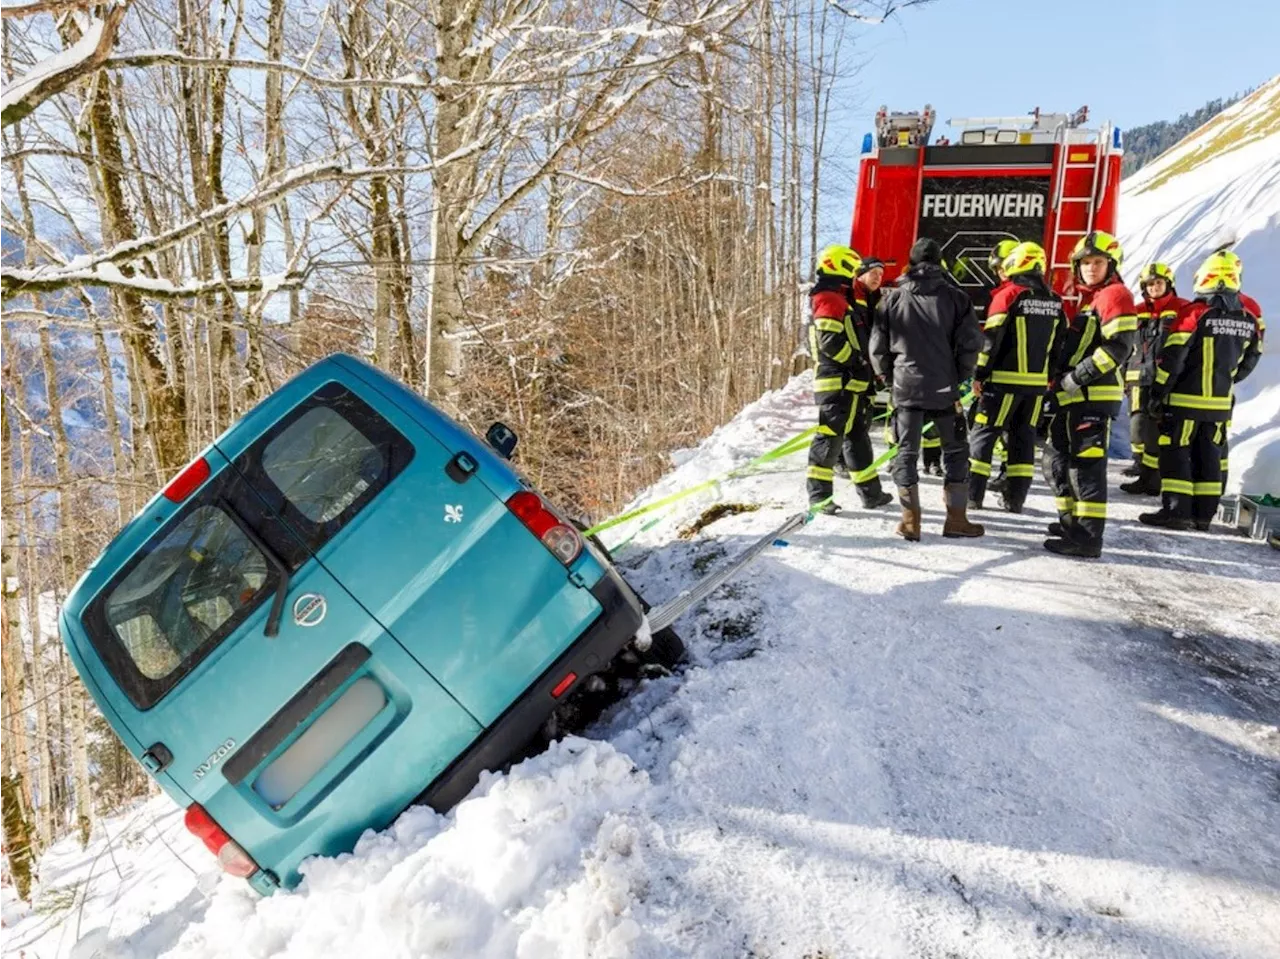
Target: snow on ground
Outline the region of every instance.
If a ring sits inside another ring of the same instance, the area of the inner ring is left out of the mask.
[[[1141,504],[1117,494],[1104,560],[1073,563],[1040,549],[1052,501],[1038,481],[1024,515],[983,512],[989,535],[973,542],[942,540],[939,482],[924,480],[925,542],[910,545],[893,537],[893,516],[854,509],[800,529],[680,623],[692,663],[678,675],[650,681],[585,733],[484,782],[449,816],[411,808],[384,834],[367,834],[352,855],[312,862],[298,891],[258,900],[241,881],[216,877],[210,857],[183,832],[178,812],[157,800],[110,824],[114,862],[100,834],[85,853],[63,843],[46,861],[34,912],[7,930],[5,952],[35,957],[519,957],[952,957],[1277,957],[1280,946],[1280,553],[1220,530],[1212,535],[1152,531],[1133,522]],[[689,500],[619,553],[628,576],[655,603],[674,595],[802,506],[803,452],[723,488],[723,501],[761,506],[714,522],[689,540],[678,537],[710,499]],[[746,409],[646,495],[650,500],[733,467],[810,425],[814,417],[805,375]]]
[[[1280,314],[1280,223],[1280,79],[1279,75],[1123,182],[1120,209],[1120,235],[1126,254],[1126,275],[1134,277],[1146,262],[1164,261],[1175,267],[1178,289],[1189,297],[1195,271],[1206,256],[1224,243],[1232,243],[1244,262],[1244,289],[1258,300],[1273,326],[1269,346],[1253,375],[1239,386],[1231,437],[1234,467],[1228,483],[1230,492],[1280,493],[1280,357],[1274,327]]]

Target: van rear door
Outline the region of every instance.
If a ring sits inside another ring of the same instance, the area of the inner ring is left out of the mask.
[[[158,496],[96,565],[75,595],[92,597],[67,608],[63,625],[110,718],[131,735],[138,754],[175,799],[197,801],[259,864],[291,883],[303,855],[347,850],[365,827],[384,825],[482,731],[478,723],[457,704],[308,551],[216,449],[212,448],[201,458],[210,477],[178,506]],[[422,760],[420,768],[404,769],[406,754]],[[153,534],[139,541],[136,528]]]
[[[506,507],[503,497],[521,488],[513,474],[475,440],[418,397],[374,369],[347,357],[335,357],[312,368],[294,383],[308,383],[312,396],[289,412],[270,410],[257,437],[249,429],[237,435],[238,446],[219,446],[323,563],[397,640],[485,727],[495,721],[602,612],[594,597]],[[357,470],[370,449],[386,443],[405,443],[412,457],[391,460],[385,492],[349,522],[335,522],[328,517],[336,505],[328,502],[332,473]],[[469,456],[475,470],[458,470],[458,454]]]

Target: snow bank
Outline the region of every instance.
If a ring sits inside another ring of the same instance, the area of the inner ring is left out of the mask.
[[[649,786],[648,776],[610,745],[569,738],[503,776],[487,776],[471,799],[446,818],[420,806],[409,810],[383,834],[366,833],[352,854],[304,864],[305,881],[297,893],[260,901],[243,883],[222,883],[201,923],[192,926],[169,956],[195,959],[265,957],[308,959],[320,955],[548,959],[569,956],[624,957],[641,932],[632,912],[647,875],[645,847],[655,830],[638,811]]]

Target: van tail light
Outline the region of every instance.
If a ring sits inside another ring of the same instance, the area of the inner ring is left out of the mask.
[[[163,491],[163,496],[175,503],[181,503],[207,480],[211,473],[210,464],[203,458],[198,458],[192,462],[168,483]]]
[[[258,871],[258,865],[241,846],[234,841],[207,812],[200,804],[193,804],[187,808],[184,819],[185,826],[193,834],[200,839],[215,856],[221,869],[228,874],[241,878],[248,878]]]
[[[527,490],[521,490],[509,498],[506,504],[509,509],[543,544],[563,565],[570,565],[582,551],[582,541],[578,531],[549,509],[537,495]]]

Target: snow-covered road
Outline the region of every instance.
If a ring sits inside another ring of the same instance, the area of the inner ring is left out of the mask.
[[[301,890],[260,902],[237,880],[196,883],[177,858],[208,871],[208,856],[184,842],[176,816],[162,819],[174,849],[152,842],[123,866],[135,879],[127,890],[103,864],[78,916],[32,916],[6,931],[33,956],[76,955],[214,956],[699,957],[1277,957],[1280,947],[1280,554],[1248,539],[1149,530],[1134,522],[1143,502],[1115,493],[1106,554],[1100,562],[1065,561],[1040,549],[1052,502],[1038,480],[1024,515],[982,512],[989,534],[976,542],[942,540],[939,481],[925,479],[925,541],[910,545],[894,538],[892,514],[851,510],[798,531],[679,624],[693,659],[683,674],[650,682],[587,732],[485,783],[449,817],[412,809],[386,834],[365,837],[353,857],[312,863]],[[618,558],[652,602],[663,600],[794,512],[802,500],[802,453],[724,488],[723,501],[762,506],[678,538],[709,500],[691,501],[633,542]],[[805,376],[742,412],[648,494],[650,500],[741,463],[813,421]],[[81,857],[45,885],[70,884],[89,857]]]

